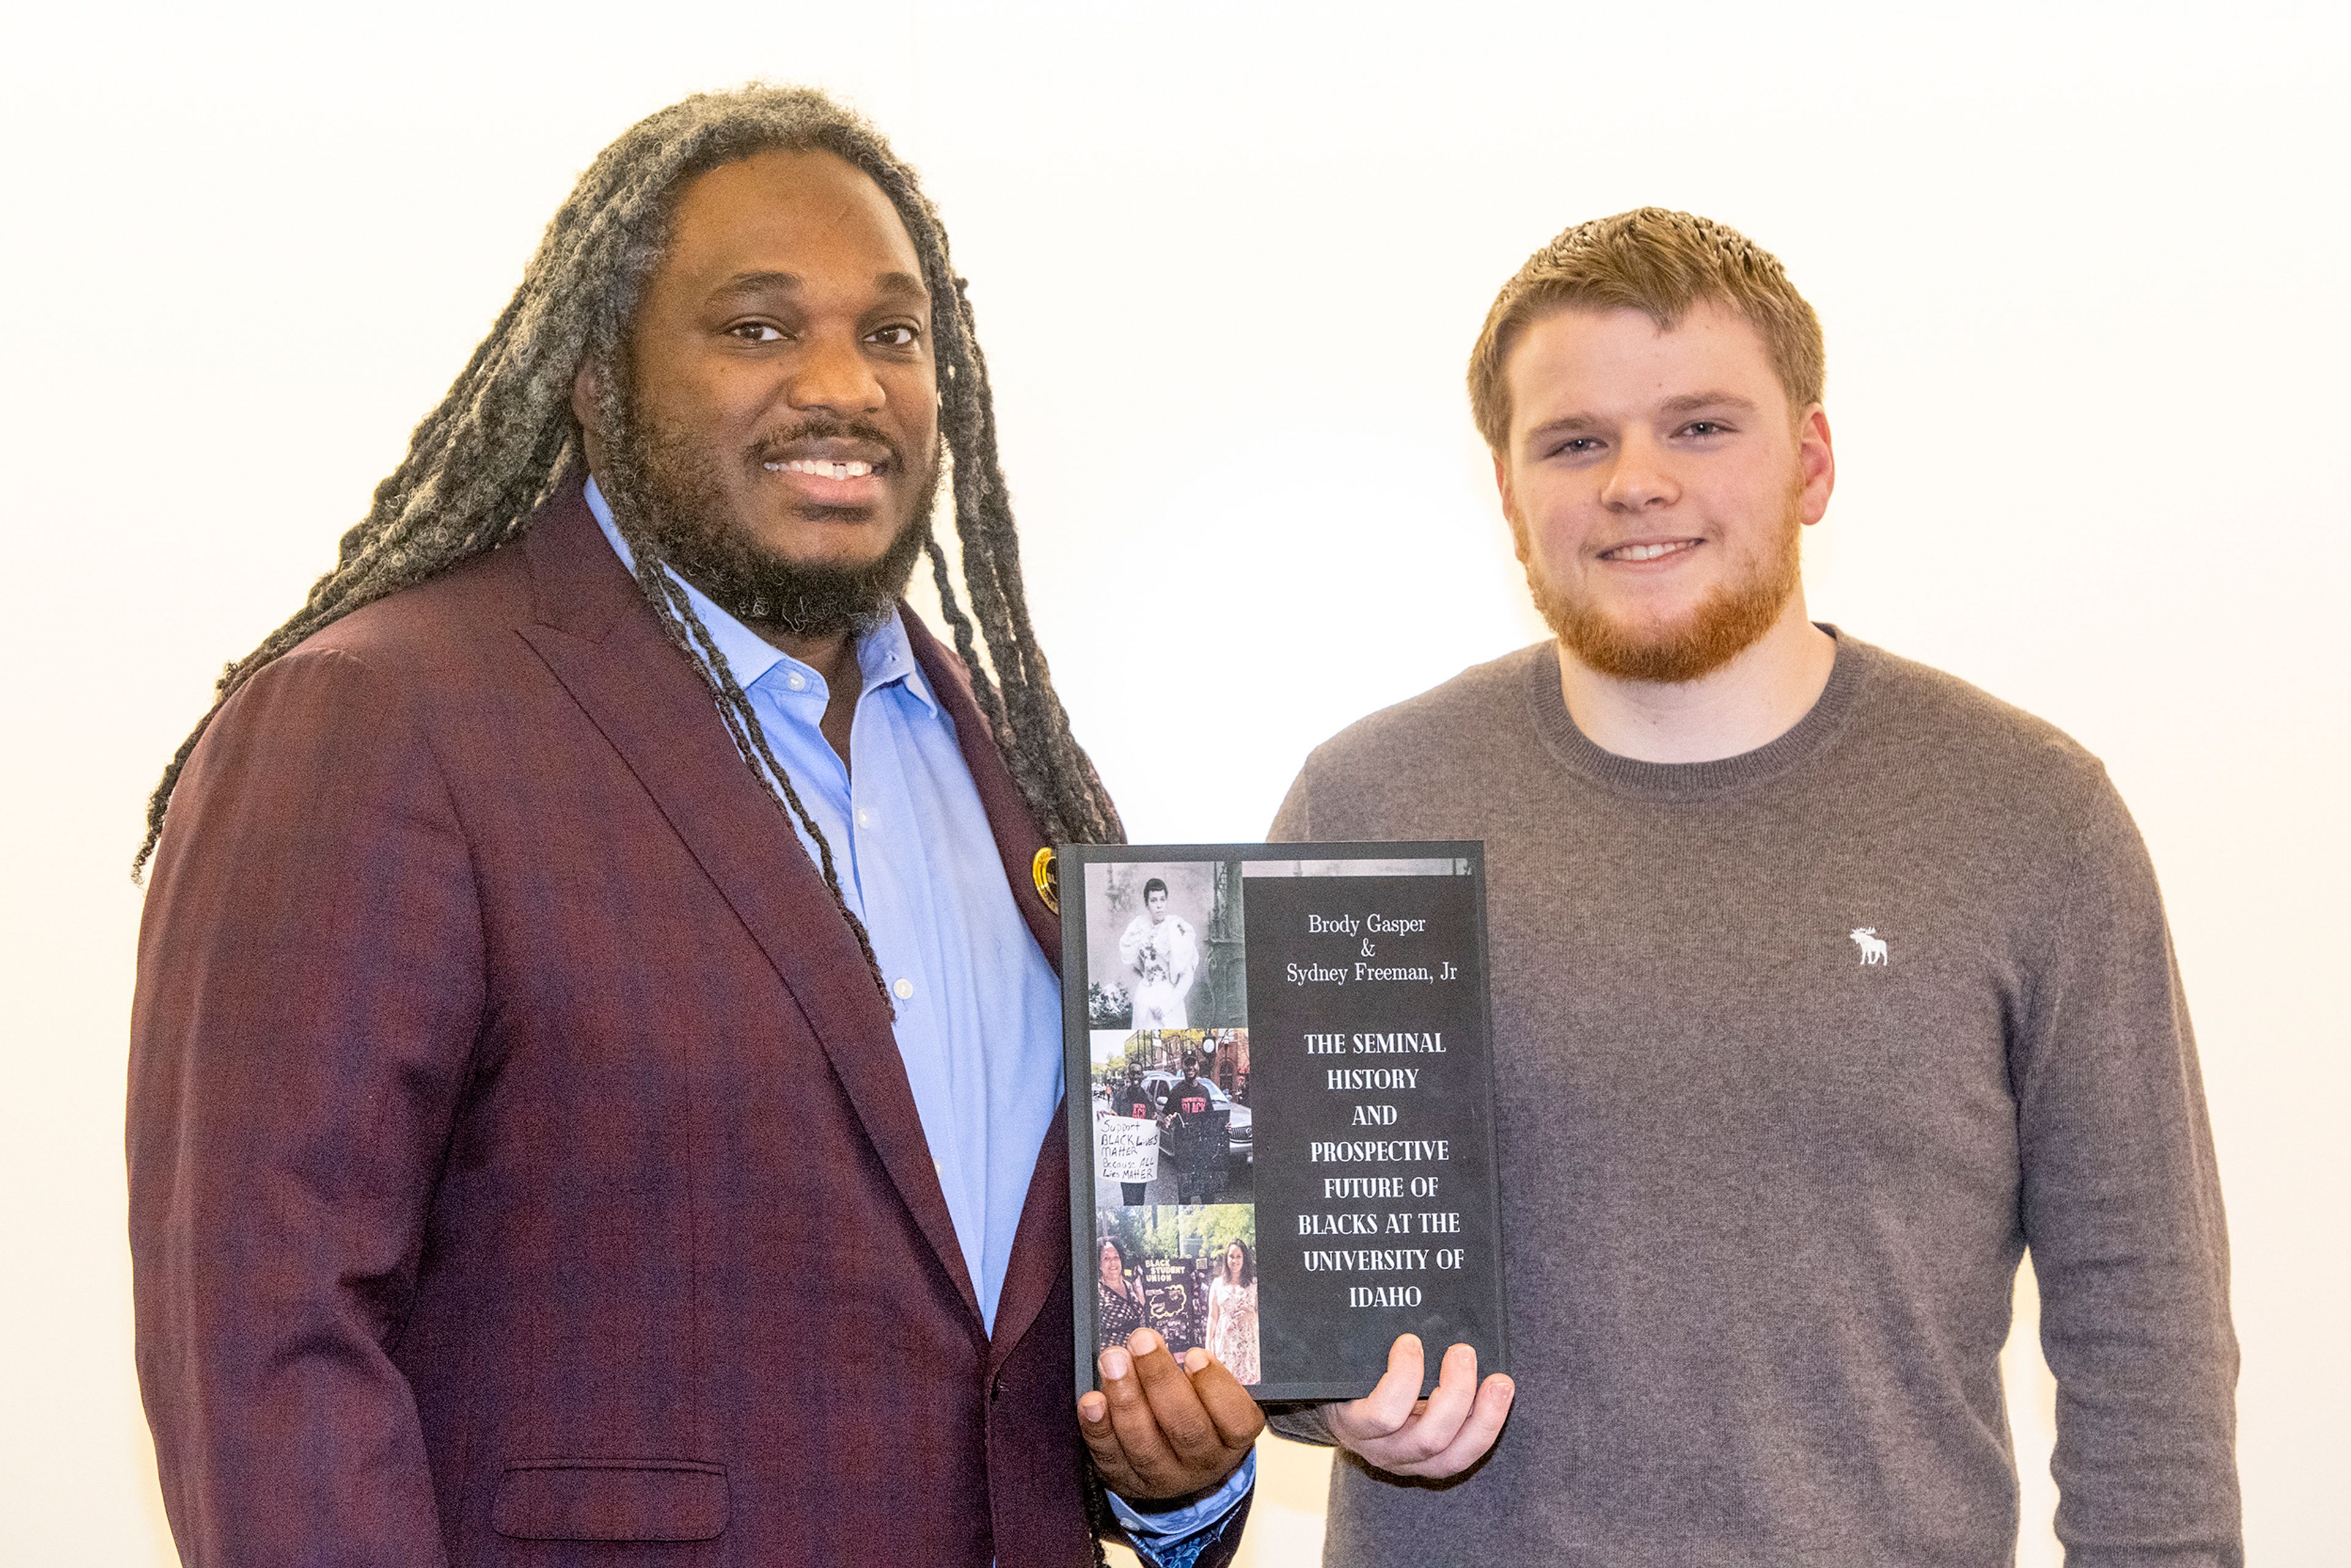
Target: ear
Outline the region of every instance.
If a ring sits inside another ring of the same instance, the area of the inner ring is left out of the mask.
[[[1825,513],[1834,486],[1835,467],[1831,430],[1823,406],[1814,403],[1806,410],[1797,427],[1798,467],[1802,481],[1799,502],[1799,518],[1807,526],[1819,522]]]
[[[600,410],[603,386],[604,371],[601,361],[590,357],[582,359],[573,379],[570,398],[571,409],[584,434],[593,441],[601,442],[603,434]]]

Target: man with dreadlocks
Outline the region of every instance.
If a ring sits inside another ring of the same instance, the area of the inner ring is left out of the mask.
[[[983,361],[937,218],[909,172],[864,123],[812,91],[759,89],[692,99],[642,121],[599,158],[553,222],[517,295],[298,613],[238,664],[154,795],[128,1135],[140,1372],[171,1524],[192,1565],[533,1562],[1089,1563],[1114,1516],[1147,1561],[1226,1560],[1246,1515],[1257,1407],[1203,1352],[1178,1363],[1148,1330],[1102,1354],[1103,1387],[1071,1409],[1072,1316],[1050,842],[1117,840],[1119,818],[1071,732],[1029,624]],[[899,601],[925,553],[962,657],[943,651]],[[928,518],[943,465],[950,475],[967,617]]]

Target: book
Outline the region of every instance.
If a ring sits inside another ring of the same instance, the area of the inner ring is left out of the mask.
[[[1508,1370],[1497,1193],[1483,851],[1477,842],[1082,846],[1059,850],[1079,1390],[1096,1387],[1099,1351],[1149,1325],[1177,1353],[1205,1345],[1261,1401],[1353,1399],[1371,1391],[1399,1333],[1421,1336],[1427,1388],[1451,1343],[1474,1345],[1481,1374]]]

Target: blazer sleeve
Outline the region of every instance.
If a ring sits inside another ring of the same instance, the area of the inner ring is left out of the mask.
[[[451,792],[426,737],[387,681],[347,652],[301,649],[266,668],[217,715],[177,789],[143,915],[132,1026],[127,1138],[138,1369],[171,1527],[191,1568],[440,1563],[445,1557],[415,1402],[392,1355],[412,1300],[428,1207],[468,1069],[485,991],[482,929],[467,849]]]

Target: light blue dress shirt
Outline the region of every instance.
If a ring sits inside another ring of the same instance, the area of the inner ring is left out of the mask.
[[[831,695],[823,675],[763,640],[689,583],[681,585],[759,718],[765,737],[830,846],[845,901],[867,929],[895,1009],[894,1036],[985,1323],[991,1333],[1012,1246],[1042,1141],[1051,1129],[1062,1086],[1061,983],[1017,908],[987,819],[947,715],[917,665],[904,627],[896,614],[861,636],[855,647],[861,679],[847,767],[819,728]],[[1254,1456],[1221,1489],[1185,1509],[1144,1517],[1113,1497],[1123,1523],[1175,1544],[1221,1518],[1254,1481]],[[585,499],[622,563],[633,560],[592,477]],[[813,860],[817,848],[798,822],[792,824]]]

